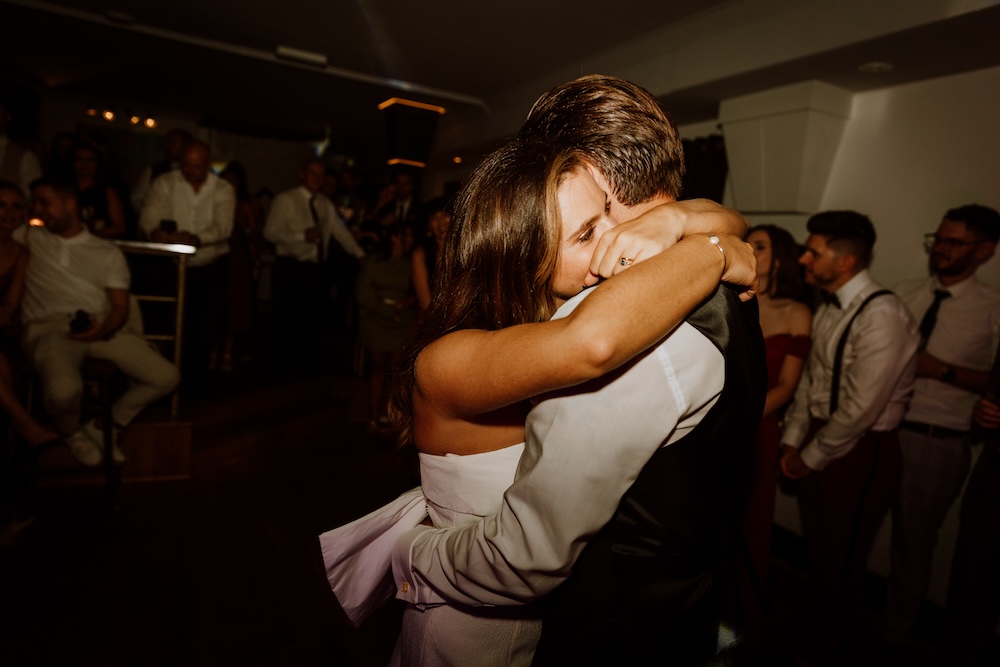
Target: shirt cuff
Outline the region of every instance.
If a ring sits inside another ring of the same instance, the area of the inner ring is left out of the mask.
[[[807,466],[815,471],[823,470],[829,462],[820,451],[817,440],[814,439],[807,445],[800,450],[800,456],[802,460]]]
[[[433,527],[421,525],[406,532],[401,535],[391,553],[392,572],[396,587],[396,598],[421,608],[446,604],[446,600],[440,596],[429,587],[418,584],[419,577],[412,567],[412,554],[414,549],[421,537],[427,537],[434,531]]]
[[[786,422],[785,428],[782,434],[781,441],[781,445],[785,445],[794,447],[798,449],[802,447],[802,442],[806,434],[806,429]]]

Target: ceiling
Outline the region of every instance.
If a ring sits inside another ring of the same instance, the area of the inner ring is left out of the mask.
[[[734,0],[617,0],[611,14],[607,0],[576,0],[571,4],[538,0],[433,0],[421,3],[398,0],[211,0],[0,0],[0,20],[9,27],[0,43],[0,78],[32,86],[36,90],[148,113],[174,110],[207,124],[253,134],[290,138],[322,135],[325,127],[349,151],[383,139],[383,119],[375,106],[388,97],[401,96],[444,106],[466,121],[490,114],[491,103],[506,91],[620,45],[632,43],[655,30],[740,4]],[[669,92],[660,97],[680,123],[715,118],[720,99],[807,79],[820,79],[853,90],[863,90],[1000,64],[995,38],[1000,26],[1000,5],[978,11]],[[326,65],[303,64],[274,56],[279,45],[325,58]],[[898,66],[894,71],[876,78],[857,72],[857,63],[889,59]]]
[[[671,3],[624,0],[619,18],[596,18],[603,1],[575,0],[569,12],[560,4],[531,0],[506,0],[502,3],[461,0],[436,0],[430,3],[389,0],[317,1],[205,0],[0,0],[4,24],[25,26],[25,30],[7,31],[0,43],[0,59],[8,72],[45,89],[109,103],[118,100],[266,128],[315,131],[329,125],[360,137],[383,130],[376,105],[394,94],[440,105],[485,110],[487,97],[536,75],[540,66],[553,68],[573,62],[600,48],[629,40],[648,28],[698,12],[724,0],[686,0]],[[279,45],[326,56],[329,69],[274,58]],[[640,7],[651,23],[630,19]]]

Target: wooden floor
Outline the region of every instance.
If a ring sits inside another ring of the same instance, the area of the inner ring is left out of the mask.
[[[416,484],[414,457],[399,453],[391,439],[367,431],[363,383],[349,373],[326,369],[307,379],[274,379],[253,366],[214,376],[206,399],[182,404],[182,416],[194,424],[193,474],[190,480],[122,484],[115,513],[107,514],[102,484],[41,484],[31,505],[32,524],[20,532],[14,545],[0,550],[0,665],[385,665],[393,648],[400,608],[391,604],[359,633],[348,629],[325,580],[316,534],[359,516]]]
[[[364,386],[336,357],[310,377],[278,380],[252,365],[214,376],[204,399],[182,403],[182,417],[193,422],[193,474],[189,480],[123,484],[115,513],[107,514],[101,484],[41,485],[29,509],[34,520],[0,556],[0,665],[181,665],[204,666],[255,665],[385,665],[393,648],[401,609],[394,601],[359,631],[349,630],[325,580],[315,535],[371,510],[417,482],[414,455],[400,452],[388,438],[368,431]],[[795,664],[784,649],[793,645],[797,600],[803,575],[795,557],[775,559],[770,591],[776,610],[776,653],[758,664],[780,667]],[[883,653],[874,650],[869,665],[888,664]],[[914,661],[902,660],[895,664],[919,664],[923,645]]]

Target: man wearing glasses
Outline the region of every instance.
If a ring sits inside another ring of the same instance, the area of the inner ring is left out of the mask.
[[[912,638],[911,631],[928,588],[938,532],[952,503],[958,496],[970,469],[970,424],[974,402],[985,391],[1000,324],[1000,293],[977,280],[975,270],[993,256],[1000,234],[1000,215],[995,209],[973,204],[947,210],[936,232],[925,235],[930,277],[900,284],[895,290],[920,325],[921,340],[914,393],[899,432],[903,462],[901,483],[893,507],[893,528],[887,607],[889,641],[905,646]]]

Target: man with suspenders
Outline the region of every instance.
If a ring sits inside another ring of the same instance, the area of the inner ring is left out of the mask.
[[[800,497],[803,533],[807,543],[810,569],[810,601],[814,610],[808,649],[823,664],[850,664],[850,648],[857,642],[864,597],[863,584],[868,554],[899,480],[901,461],[897,431],[913,388],[919,335],[914,320],[900,299],[873,280],[868,271],[876,235],[870,219],[853,211],[827,211],[812,216],[806,225],[810,235],[800,262],[805,268],[806,281],[820,288],[827,302],[818,309],[813,323],[812,346],[805,371],[786,416],[781,467],[787,477],[801,480]]]

